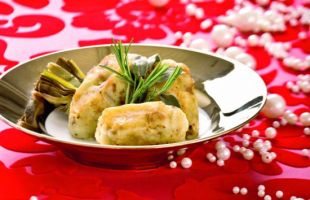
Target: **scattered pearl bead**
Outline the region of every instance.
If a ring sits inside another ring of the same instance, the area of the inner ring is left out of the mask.
[[[225,162],[224,164],[224,160],[218,159],[217,161],[217,165],[220,166],[224,166]]]
[[[309,127],[306,127],[306,129],[305,127],[303,131],[305,135],[310,135],[310,128]]]
[[[245,147],[241,147],[239,152],[243,154],[247,149]]]
[[[307,34],[304,32],[299,32],[298,34],[298,38],[301,39],[306,39],[307,38]]]
[[[280,122],[281,125],[284,126],[288,123],[286,119],[282,118]]]
[[[253,69],[255,69],[256,65],[256,61],[255,60],[250,54],[245,53],[241,53],[235,57],[235,59],[249,67]]]
[[[215,145],[216,150],[218,150],[226,148],[226,144],[222,141],[218,141]]]
[[[292,113],[291,113],[286,116],[284,116],[286,120],[287,120],[289,124],[294,124],[292,125],[296,124],[297,120],[298,122],[298,118],[296,114]]]
[[[253,130],[251,134],[253,138],[254,137],[258,137],[259,135],[259,131],[257,130]]]
[[[168,4],[169,2],[169,0],[149,0],[149,3],[154,6],[157,7],[162,7]]]
[[[207,29],[212,25],[212,21],[209,19],[205,19],[207,20],[202,21],[200,25],[200,27],[202,30],[206,30]]]
[[[277,133],[276,129],[272,127],[268,127],[265,131],[265,136],[270,139],[272,139],[276,137]]]
[[[182,37],[183,36],[181,31],[177,31],[174,36],[175,36],[176,39],[181,39]]]
[[[243,50],[241,48],[234,46],[230,47],[225,50],[225,55],[231,58],[234,58],[241,53],[243,53]]]
[[[177,152],[177,155],[180,156],[184,154],[185,154],[186,150],[184,147],[183,149],[179,149]]]
[[[308,149],[304,149],[301,151],[303,156],[308,157],[309,155],[309,150]]]
[[[183,40],[190,40],[192,37],[192,33],[190,32],[186,32],[183,36]]]
[[[174,159],[174,156],[173,155],[169,155],[168,158],[169,161]]]
[[[208,153],[206,156],[206,157],[209,161],[210,162],[212,163],[216,161],[216,157],[211,153]]]
[[[265,186],[263,185],[259,185],[258,188],[258,190],[265,190]]]
[[[236,186],[234,187],[233,187],[232,191],[234,194],[238,194],[240,192],[240,188]]]
[[[169,164],[170,168],[176,168],[177,167],[177,163],[175,161],[171,161]]]
[[[186,157],[184,158],[183,158],[181,162],[181,166],[184,168],[190,168],[192,165],[192,160],[190,158]]]
[[[261,139],[256,140],[253,144],[253,146],[255,150],[260,151],[264,146],[264,144]]]
[[[250,144],[249,140],[244,140],[243,139],[242,144],[244,147],[248,147]]]
[[[232,44],[234,35],[232,34],[230,29],[227,25],[221,24],[219,25],[215,25],[212,30],[211,33],[211,39],[218,45],[216,46],[222,47],[226,47],[231,45]]]
[[[271,196],[270,195],[266,195],[265,197],[264,195],[264,200],[272,200]]]
[[[250,139],[250,135],[246,134],[243,134],[243,139],[248,140]]]
[[[250,47],[251,46],[257,46],[259,44],[259,40],[260,38],[256,35],[250,35],[247,40]]]
[[[223,148],[225,149],[219,149],[217,152],[217,156],[219,159],[224,160],[224,161],[229,159],[231,154],[230,150],[227,148]]]
[[[286,103],[283,97],[277,94],[269,94],[267,97],[267,101],[265,105],[262,110],[263,114],[268,117],[271,118],[277,118],[283,115],[285,111],[286,105]]]
[[[290,200],[296,200],[298,198],[296,196],[292,196],[291,195]]]
[[[275,128],[279,128],[280,126],[280,122],[276,121],[275,120],[272,124],[273,127]]]
[[[303,112],[299,117],[299,119],[300,123],[304,126],[310,126],[310,113],[308,112]]]
[[[248,192],[247,188],[243,187],[242,189],[241,187],[240,194],[242,195],[246,195]]]
[[[256,0],[256,3],[261,6],[264,6],[268,4],[269,2],[269,0]]]
[[[254,155],[254,152],[252,150],[248,149],[243,153],[243,155],[244,159],[249,160],[253,159]]]
[[[294,85],[294,87],[293,85],[291,89],[294,93],[298,93],[300,90],[300,89],[298,85]]]
[[[209,50],[209,45],[207,41],[201,38],[200,38],[193,40],[189,46],[191,48],[193,48],[201,50]]]
[[[267,148],[265,149],[270,150],[272,147],[271,142],[268,140],[264,141],[263,145],[264,143],[264,148]]]
[[[188,4],[186,7],[186,14],[189,16],[194,16],[196,12],[197,6],[196,5],[191,3],[192,4]]]
[[[278,198],[282,198],[283,196],[283,192],[279,190],[277,191],[276,192],[276,197]]]
[[[265,195],[265,191],[263,190],[259,190],[257,195],[260,197],[264,197]]]
[[[197,8],[196,11],[195,15],[196,19],[200,19],[204,18],[204,10],[201,8]]]
[[[240,150],[240,146],[238,145],[234,145],[233,148],[234,153],[235,152],[239,152]]]
[[[277,154],[274,152],[270,152],[270,156],[271,156],[273,160],[277,157]]]
[[[268,163],[267,164],[272,162],[272,155],[271,157],[270,153],[264,153],[262,156],[262,160],[264,163]]]

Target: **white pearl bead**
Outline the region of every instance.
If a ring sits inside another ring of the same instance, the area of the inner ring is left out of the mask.
[[[181,39],[182,37],[183,36],[181,31],[177,31],[175,34],[175,38],[177,39]]]
[[[286,119],[282,118],[280,122],[281,125],[284,126],[288,123]]]
[[[206,30],[207,29],[212,25],[212,21],[209,19],[205,19],[207,20],[202,21],[200,25],[200,27],[202,30]]]
[[[241,187],[240,194],[242,195],[246,195],[248,192],[247,188],[243,187],[242,189]]]
[[[297,197],[296,196],[292,196],[291,195],[290,200],[297,200]]]
[[[309,127],[306,127],[306,129],[305,127],[303,131],[305,135],[310,135],[310,128]]]
[[[272,139],[276,137],[277,133],[276,129],[272,127],[268,127],[265,131],[265,136],[270,139]]]
[[[277,94],[269,94],[267,97],[267,101],[265,105],[262,110],[263,114],[268,117],[271,118],[276,118],[282,116],[284,113],[286,105],[286,103],[283,97]]]
[[[265,190],[265,186],[263,185],[259,185],[258,188],[258,190],[260,190],[264,191]]]
[[[209,45],[207,41],[203,39],[199,38],[200,39],[196,39],[192,41],[189,47],[192,48],[198,49],[201,50],[209,50]]]
[[[293,124],[293,125],[297,123],[298,119],[297,115],[293,113],[291,113],[287,115],[287,116],[288,117],[284,116],[286,120],[287,120],[289,124]]]
[[[181,148],[183,149],[179,149],[177,152],[177,155],[180,156],[186,153],[186,148]]]
[[[307,34],[304,32],[299,32],[298,34],[298,38],[301,39],[306,39],[307,38]]]
[[[254,152],[252,150],[248,149],[243,153],[243,155],[244,159],[249,160],[253,159],[254,155]]]
[[[214,26],[211,32],[211,38],[215,43],[217,46],[222,47],[226,47],[232,44],[233,40],[233,34],[231,32],[229,27],[225,25],[221,24],[222,25],[218,25]]]
[[[233,187],[232,191],[234,194],[238,194],[240,192],[240,188],[236,186],[234,187]]]
[[[239,152],[243,154],[247,149],[245,147],[241,147],[239,151]]]
[[[259,43],[259,37],[256,35],[250,35],[247,40],[248,40],[248,44],[251,46],[257,46]]]
[[[196,19],[202,19],[204,16],[204,10],[201,8],[197,8],[196,11],[195,15]]]
[[[264,197],[265,195],[265,191],[263,190],[259,190],[257,195],[260,197]]]
[[[218,150],[226,148],[226,144],[222,141],[218,141],[215,145],[216,150]]]
[[[271,196],[270,195],[266,195],[264,198],[264,200],[272,200]]]
[[[270,152],[270,156],[271,156],[273,160],[277,157],[277,154],[274,152]]]
[[[272,161],[272,155],[271,157],[270,153],[264,153],[262,156],[262,161],[265,163],[271,163]]]
[[[293,85],[291,89],[294,93],[298,93],[300,90],[300,89],[298,85],[294,85],[294,87]],[[293,64],[293,66],[297,66],[299,64],[295,63],[297,64]]]
[[[168,4],[169,2],[169,0],[149,0],[149,3],[154,6],[157,7],[162,7]]]
[[[234,145],[233,148],[234,153],[235,152],[239,152],[240,150],[240,146],[238,145]]]
[[[261,139],[257,139],[259,140],[256,140],[253,144],[254,149],[258,151],[260,151],[260,149],[262,149],[264,145],[264,144]]]
[[[169,161],[174,159],[174,156],[173,155],[169,155],[167,159],[169,160]]]
[[[283,196],[283,192],[279,190],[277,191],[276,192],[276,197],[278,198],[282,198]]]
[[[230,47],[225,50],[225,55],[231,58],[234,58],[241,53],[243,53],[243,50],[241,48],[234,46]]]
[[[303,126],[310,126],[310,113],[309,112],[305,112],[303,113],[299,116],[299,120]]]
[[[253,138],[254,137],[258,137],[259,135],[259,131],[257,130],[253,130],[251,134]]]
[[[248,147],[250,143],[249,140],[244,140],[243,139],[242,144],[244,147]]]
[[[197,7],[196,5],[191,3],[192,4],[188,4],[186,7],[186,13],[188,16],[192,16],[195,15]]]
[[[254,58],[250,55],[246,53],[242,53],[238,55],[235,58],[235,59],[249,67],[253,69],[256,67],[256,62]]]
[[[183,36],[183,40],[190,40],[192,37],[192,33],[190,32],[186,32]]]
[[[224,160],[218,159],[217,161],[217,165],[220,166],[224,166],[225,162],[224,164]]]
[[[272,123],[272,126],[275,128],[279,128],[281,124],[279,123],[281,122],[275,121]]]
[[[207,153],[206,156],[207,160],[208,159],[212,157],[213,157],[215,156],[211,153]]]
[[[268,4],[269,2],[269,0],[256,0],[256,3],[262,6],[264,6]]]
[[[243,134],[243,139],[248,140],[250,139],[250,135],[246,134]]]
[[[190,168],[192,165],[192,160],[190,158],[186,157],[182,159],[181,164],[183,168]]]
[[[272,147],[271,142],[269,140],[265,140],[267,141],[264,141],[264,148],[267,148],[265,149],[270,150]]]
[[[307,81],[302,81],[300,85],[299,86],[302,91],[302,92],[307,93],[309,93],[310,91],[310,83]]]
[[[300,152],[302,152],[302,155],[308,157],[309,155],[309,150],[308,149],[304,149]]]
[[[223,148],[225,149],[219,149],[217,152],[217,157],[220,159],[225,161],[226,160],[230,158],[231,153],[229,149],[227,148]]]
[[[208,159],[210,163],[211,162],[212,163],[216,161],[216,158],[217,157],[213,156]]]
[[[171,161],[169,164],[170,168],[176,168],[177,167],[177,163],[175,161]]]

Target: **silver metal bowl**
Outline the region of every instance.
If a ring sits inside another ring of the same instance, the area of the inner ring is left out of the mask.
[[[75,160],[86,164],[116,168],[129,169],[142,169],[155,167],[167,162],[167,154],[174,154],[181,149],[191,149],[210,139],[215,138],[230,132],[242,126],[256,116],[263,106],[266,100],[267,92],[264,82],[256,72],[240,63],[231,59],[214,54],[171,46],[155,45],[133,44],[130,50],[131,53],[136,53],[148,56],[159,53],[162,58],[168,58],[184,63],[190,67],[192,75],[196,83],[197,95],[201,112],[205,113],[208,118],[200,118],[199,124],[208,127],[200,131],[199,138],[177,143],[156,145],[134,146],[101,145],[93,142],[80,140],[76,140],[67,135],[66,139],[57,136],[63,134],[69,134],[64,130],[58,129],[52,130],[50,135],[29,130],[15,124],[22,114],[29,98],[35,82],[36,81],[48,62],[56,61],[58,57],[63,57],[74,60],[81,68],[85,72],[97,64],[105,55],[110,54],[112,50],[110,45],[103,45],[72,49],[45,55],[22,63],[2,74],[0,81],[0,118],[13,127],[58,147],[67,155]]]

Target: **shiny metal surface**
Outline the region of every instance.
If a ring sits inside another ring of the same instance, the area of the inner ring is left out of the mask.
[[[95,46],[68,50],[55,53],[39,57],[18,65],[2,75],[0,81],[0,118],[14,127],[45,141],[56,145],[63,150],[66,155],[84,163],[95,165],[112,167],[117,168],[148,168],[157,166],[166,161],[167,152],[171,150],[177,150],[184,147],[189,148],[211,139],[227,133],[238,128],[256,116],[266,101],[267,90],[265,85],[261,78],[252,70],[236,61],[210,53],[203,53],[198,51],[169,46],[146,45],[140,44],[133,44],[131,48],[130,52],[150,56],[158,52],[162,58],[170,58],[184,63],[190,67],[192,75],[196,82],[197,94],[200,107],[207,112],[211,120],[211,129],[208,133],[199,135],[199,138],[183,142],[171,144],[136,146],[125,146],[103,145],[98,144],[74,141],[65,141],[42,133],[38,133],[21,127],[15,124],[22,114],[33,87],[34,82],[36,81],[48,62],[56,61],[59,56],[73,59],[81,68],[85,72],[98,63],[103,57],[111,52],[110,45]],[[198,123],[205,123],[202,120]]]

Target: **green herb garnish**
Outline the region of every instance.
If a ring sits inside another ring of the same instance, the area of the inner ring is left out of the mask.
[[[118,77],[127,82],[127,87],[125,101],[126,104],[133,103],[140,103],[153,100],[158,98],[161,99],[167,97],[167,95],[163,95],[173,84],[182,72],[182,68],[177,66],[173,71],[169,67],[169,66],[160,62],[160,58],[158,55],[154,55],[145,60],[141,59],[133,63],[132,70],[130,67],[128,61],[128,55],[130,44],[128,46],[124,46],[120,40],[112,45],[115,56],[120,67],[120,71],[119,72],[115,70],[108,66],[100,65],[102,67],[110,71],[118,76]],[[157,83],[162,83],[165,82],[162,87],[157,89],[151,88]],[[171,95],[169,95],[170,102],[175,102],[178,100],[175,98],[171,101]],[[178,102],[173,105],[179,106]]]

